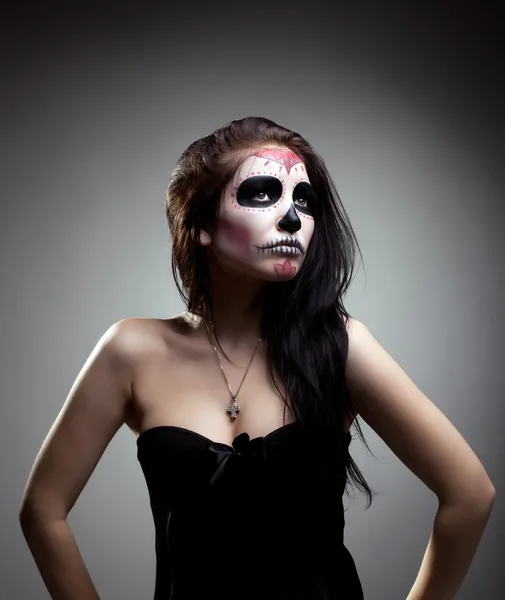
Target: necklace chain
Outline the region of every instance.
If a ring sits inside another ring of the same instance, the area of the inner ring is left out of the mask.
[[[235,400],[240,390],[251,365],[258,346],[261,340],[261,336],[259,337],[246,370],[238,388],[234,394],[227,378],[216,347],[213,343],[211,339],[209,328],[205,321],[209,341],[215,352],[220,368],[225,380],[232,399],[231,403],[227,406],[226,410],[232,420],[237,418],[240,411],[240,407]]]

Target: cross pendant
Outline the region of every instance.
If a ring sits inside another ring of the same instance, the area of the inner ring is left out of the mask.
[[[233,399],[226,409],[229,414],[230,412],[230,416],[232,420],[236,419],[240,410],[240,406],[236,403],[234,399]]]

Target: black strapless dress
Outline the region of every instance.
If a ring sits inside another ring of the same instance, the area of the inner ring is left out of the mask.
[[[231,446],[213,441],[195,432],[177,426],[158,426],[145,431],[137,439],[137,455],[147,483],[155,526],[156,574],[154,600],[274,600],[363,600],[363,592],[353,559],[343,542],[344,516],[342,497],[346,480],[345,467],[351,435],[342,433],[342,437],[314,435],[309,439],[297,422],[280,427],[265,437],[250,439],[246,432],[237,436]]]

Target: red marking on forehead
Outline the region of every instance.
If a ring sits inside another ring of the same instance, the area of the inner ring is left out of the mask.
[[[258,151],[253,155],[260,158],[264,158],[269,159],[263,164],[266,165],[271,161],[278,163],[285,167],[288,173],[295,164],[302,163],[302,161],[295,153],[290,150],[272,149],[263,149]]]

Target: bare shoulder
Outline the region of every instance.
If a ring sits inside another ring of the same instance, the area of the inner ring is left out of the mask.
[[[144,373],[146,368],[160,360],[167,364],[175,364],[182,352],[195,353],[198,348],[197,340],[199,335],[195,333],[195,328],[182,314],[168,318],[130,317],[116,323],[111,330],[112,343],[119,360],[129,367],[133,382]]]
[[[157,347],[162,341],[164,332],[169,333],[172,328],[168,325],[164,325],[165,321],[159,319],[144,317],[128,317],[117,322],[108,330],[107,335],[112,348],[119,360],[134,367],[137,360]]]
[[[465,440],[441,410],[421,390],[374,336],[366,325],[355,319],[348,319],[347,326],[349,341],[349,349],[346,370],[346,378],[349,392],[360,416],[378,435],[407,467],[433,491],[440,499],[450,503],[466,501],[475,503],[494,495],[494,488],[482,464]]]

